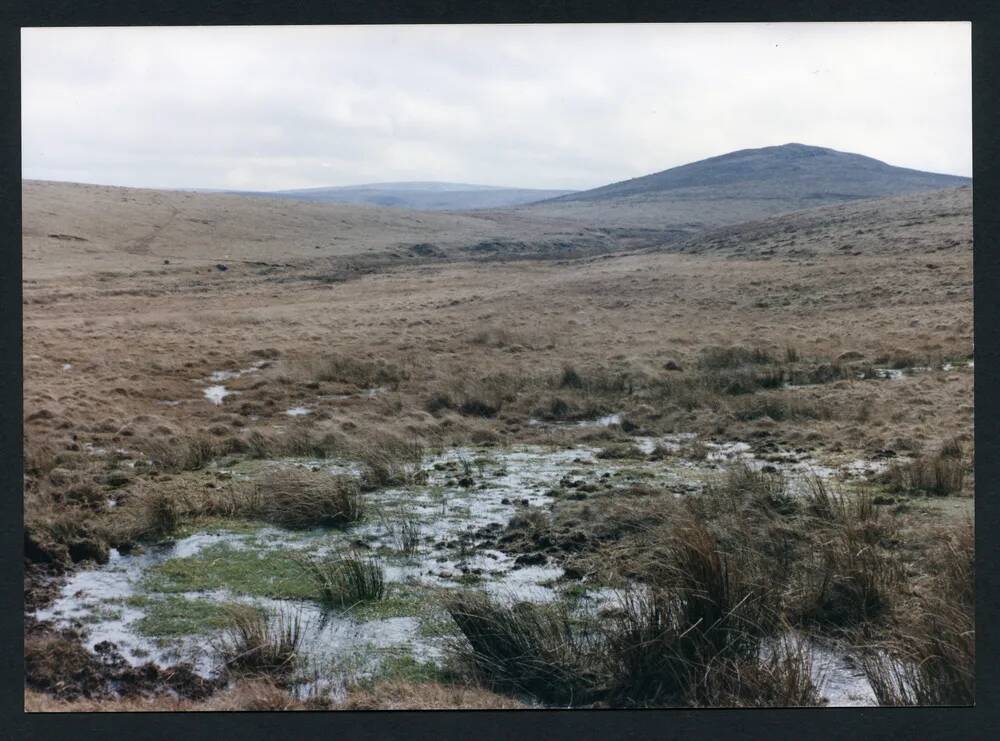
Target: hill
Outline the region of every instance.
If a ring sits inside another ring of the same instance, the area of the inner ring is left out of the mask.
[[[971,179],[896,167],[866,156],[799,144],[741,150],[648,175],[559,197],[525,208],[535,213],[572,218],[591,223],[603,223],[617,227],[680,228],[692,233],[707,228],[750,221],[774,215],[857,200],[958,187],[971,184]]]
[[[455,250],[467,250],[474,255],[495,256],[586,245],[599,249],[607,240],[571,223],[569,229],[561,220],[515,214],[508,211],[455,213],[419,211],[354,204],[314,202],[268,197],[247,197],[232,194],[145,189],[58,182],[25,180],[22,184],[22,264],[26,279],[108,271],[158,269],[165,265],[213,267],[216,263],[273,263],[380,254],[396,257],[434,257]]]

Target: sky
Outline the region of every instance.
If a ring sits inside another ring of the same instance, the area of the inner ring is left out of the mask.
[[[269,190],[401,181],[445,181],[519,187],[586,189],[741,149],[795,142],[869,155],[894,165],[971,176],[971,26],[967,23],[893,23],[505,25],[483,26],[326,26],[46,28],[22,30],[22,173],[25,178],[150,187]]]

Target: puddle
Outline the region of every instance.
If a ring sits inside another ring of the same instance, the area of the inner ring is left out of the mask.
[[[794,631],[784,636],[766,641],[761,647],[761,655],[766,657],[788,641],[786,648],[794,652],[800,650],[808,653],[811,660],[810,672],[811,680],[828,707],[844,707],[877,706],[878,702],[870,684],[862,669],[855,661],[848,646],[824,639],[817,640],[804,638]]]
[[[221,382],[237,379],[244,375],[257,372],[268,361],[257,361],[247,368],[232,370],[223,370],[213,371],[210,375],[208,379],[216,384],[204,388],[203,391],[205,398],[215,405],[221,405],[225,397],[231,395],[237,394],[240,392],[228,390]]]
[[[348,529],[295,532],[269,527],[250,532],[202,532],[128,556],[113,550],[107,566],[72,574],[51,606],[38,612],[36,617],[64,623],[78,621],[86,627],[89,648],[105,640],[116,643],[132,663],[191,661],[200,673],[209,674],[217,664],[206,635],[184,635],[155,639],[143,635],[140,627],[150,608],[171,599],[247,602],[271,610],[295,612],[309,625],[302,651],[308,665],[350,665],[361,677],[376,670],[385,651],[406,654],[423,661],[442,656],[443,637],[428,634],[425,615],[407,614],[367,617],[322,609],[317,603],[299,599],[272,599],[252,593],[227,592],[224,583],[202,592],[172,590],[156,567],[203,554],[211,561],[204,569],[248,550],[258,558],[276,559],[293,550],[319,555],[357,552],[376,554],[384,565],[387,585],[414,594],[409,610],[420,613],[439,589],[477,588],[523,601],[545,602],[560,598],[552,583],[562,575],[562,569],[550,564],[519,566],[512,555],[480,545],[475,532],[489,523],[503,528],[514,514],[549,504],[547,492],[561,478],[593,458],[593,450],[551,451],[520,449],[498,453],[460,447],[426,460],[427,483],[384,490],[368,495],[368,519]],[[357,468],[347,461],[270,461],[266,467],[306,466],[339,474]],[[413,542],[407,552],[399,544],[402,522],[410,523]],[[249,475],[265,467],[258,462],[256,470],[248,464],[230,467],[234,475]],[[466,488],[455,482],[470,470],[477,483]]]
[[[235,370],[220,370],[212,372],[208,379],[215,382],[220,382],[229,380],[233,380],[245,375],[259,371],[266,361],[257,361],[247,368]]]
[[[224,385],[215,385],[204,388],[203,391],[205,398],[215,405],[221,405],[225,397],[239,393],[237,392],[228,390]]]

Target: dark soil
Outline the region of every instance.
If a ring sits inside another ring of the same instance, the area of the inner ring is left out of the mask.
[[[25,629],[25,679],[27,687],[65,700],[149,697],[166,693],[186,699],[204,699],[223,685],[221,679],[206,679],[196,674],[188,663],[162,668],[151,662],[135,667],[131,666],[113,643],[105,642],[96,645],[93,653],[87,650],[78,631],[69,628],[57,630],[51,624],[27,617]]]

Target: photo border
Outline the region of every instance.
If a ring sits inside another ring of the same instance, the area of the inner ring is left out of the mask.
[[[840,708],[661,710],[395,711],[29,714],[23,712],[23,598],[22,421],[23,417],[21,272],[20,27],[45,26],[264,25],[361,23],[712,22],[972,20],[974,210],[975,472],[977,482],[1000,481],[996,420],[1000,418],[1000,401],[996,386],[1000,297],[1000,195],[997,177],[1000,4],[991,1],[853,2],[702,2],[687,0],[664,3],[637,0],[561,2],[510,0],[459,2],[452,0],[323,2],[303,0],[287,4],[257,0],[175,0],[149,8],[123,0],[102,0],[75,6],[67,2],[14,0],[0,11],[0,85],[4,98],[0,146],[0,224],[4,229],[0,263],[0,334],[5,352],[0,357],[0,387],[4,411],[0,418],[0,492],[0,554],[6,567],[0,570],[0,650],[5,658],[0,695],[0,725],[6,738],[101,739],[115,735],[218,741],[236,732],[243,739],[323,736],[352,739],[532,738],[571,739],[667,738],[678,737],[773,739],[822,734],[822,738],[986,738],[999,729],[997,672],[998,544],[1000,504],[994,496],[975,497],[976,536],[977,704],[974,708]]]

